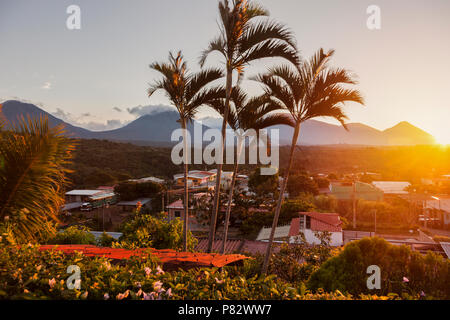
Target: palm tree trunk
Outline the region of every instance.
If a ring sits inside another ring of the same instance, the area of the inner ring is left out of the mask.
[[[263,275],[267,274],[270,258],[272,253],[272,249],[275,231],[277,226],[283,200],[284,192],[285,192],[292,163],[294,151],[296,146],[300,130],[300,123],[297,123],[294,132],[291,145],[288,166],[284,176],[283,182],[281,188],[277,205],[274,217],[270,236],[262,269],[262,273]]]
[[[213,211],[211,216],[210,225],[210,229],[208,243],[207,252],[211,254],[213,246],[215,235],[217,219],[219,207],[220,191],[220,187],[223,163],[223,158],[224,148],[226,141],[226,129],[228,118],[229,109],[231,93],[232,89],[232,69],[227,68],[226,85],[226,94],[225,107],[222,125],[222,134],[221,157],[221,162],[217,166],[217,173],[216,180],[215,193],[213,207]]]
[[[231,211],[231,207],[235,184],[237,174],[238,170],[240,155],[241,154],[242,142],[243,141],[239,140],[237,150],[237,156],[234,165],[232,180],[229,191],[228,200],[227,212],[226,213],[224,227],[224,231],[222,247],[221,252],[223,254],[225,254],[225,248],[228,235],[229,222],[230,218]]]
[[[188,224],[188,206],[189,208],[188,197],[189,192],[188,189],[188,179],[187,181],[188,173],[188,155],[189,151],[188,150],[186,130],[186,119],[182,118],[181,121],[183,131],[184,155],[184,205],[183,203],[184,209],[183,234],[183,252],[188,250],[187,246]]]

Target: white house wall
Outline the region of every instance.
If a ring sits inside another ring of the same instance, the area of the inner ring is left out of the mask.
[[[304,229],[306,230],[303,230],[305,237],[306,240],[308,244],[319,244],[321,243],[319,238],[315,236],[315,232],[309,229]],[[343,245],[343,236],[342,232],[331,232],[331,238],[330,245],[333,246],[339,246]],[[297,239],[297,236],[293,236],[289,238],[291,243],[295,243]]]

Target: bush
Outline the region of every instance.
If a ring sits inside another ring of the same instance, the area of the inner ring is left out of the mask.
[[[130,221],[125,223],[121,229],[123,235],[115,245],[119,247],[134,248],[139,247],[143,248],[150,247],[157,249],[172,249],[181,251],[183,247],[183,225],[181,219],[175,219],[171,221],[166,221],[163,215],[157,216],[153,216],[149,214],[142,213],[138,210]],[[189,230],[188,235],[188,243],[187,245],[188,251],[193,251],[198,241]]]
[[[101,236],[98,240],[97,243],[99,246],[106,247],[111,247],[116,240],[111,236],[109,235],[105,232],[103,232]]]
[[[95,245],[96,241],[94,235],[88,232],[89,230],[88,228],[81,226],[71,226],[66,229],[62,232],[58,232],[55,236],[47,241],[48,244],[78,244]]]
[[[221,272],[216,268],[192,269],[188,271],[164,272],[158,265],[158,260],[152,257],[132,258],[124,264],[112,264],[109,259],[101,257],[90,258],[78,253],[71,255],[66,255],[59,251],[39,251],[37,246],[8,246],[0,245],[0,299],[88,299],[92,300],[157,299],[272,299],[323,299],[346,300],[352,299],[351,295],[344,295],[340,292],[328,293],[323,292],[312,294],[303,287],[298,289],[278,280],[274,275],[266,277],[245,277],[238,274],[233,274],[233,270],[225,270]],[[67,284],[69,275],[66,268],[71,265],[77,265],[80,269],[80,289],[68,289]],[[388,297],[368,296],[361,296],[361,299],[388,299]]]
[[[298,175],[293,175],[288,179],[287,188],[288,193],[290,198],[295,197],[303,193],[309,193],[315,195],[319,195],[319,190],[317,185],[315,181],[305,174],[296,174]]]
[[[308,288],[315,290],[321,288],[327,291],[339,290],[353,294],[369,293],[386,294],[391,292],[401,295],[416,295],[422,292],[431,298],[450,299],[450,261],[437,254],[430,252],[426,255],[415,252],[406,246],[395,246],[380,238],[364,238],[364,239],[347,244],[341,253],[325,262],[317,271],[312,274],[308,282]],[[368,290],[366,283],[368,276],[366,270],[369,265],[378,265],[381,270],[381,290]]]

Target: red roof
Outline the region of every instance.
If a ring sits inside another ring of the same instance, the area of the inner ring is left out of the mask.
[[[342,232],[342,222],[338,214],[334,213],[305,212],[300,212],[299,215],[305,215],[311,217],[311,230],[314,231]],[[300,217],[292,219],[289,234],[289,236],[294,236],[299,234],[300,230]]]
[[[151,248],[145,248],[130,250],[117,248],[99,247],[91,245],[44,245],[39,248],[39,250],[60,250],[67,254],[73,253],[76,251],[80,252],[87,256],[101,256],[116,260],[125,260],[129,259],[133,256],[138,256],[142,257],[148,255],[149,252],[159,258],[159,259],[167,269],[202,267],[222,267],[226,265],[235,264],[249,258],[239,254],[224,255],[213,253],[210,254],[204,253],[178,252],[170,249],[159,250]]]

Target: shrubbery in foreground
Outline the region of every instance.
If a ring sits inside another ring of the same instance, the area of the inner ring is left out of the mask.
[[[450,299],[450,260],[432,252],[423,255],[416,251],[412,251],[409,247],[392,245],[381,238],[364,238],[364,239],[347,244],[342,252],[323,263],[319,269],[312,274],[308,282],[308,288],[314,290],[322,288],[328,291],[338,290],[354,294],[369,293],[385,294],[392,292],[405,296],[412,295],[418,295],[431,297],[439,299]],[[371,265],[377,265],[381,271],[381,290],[368,290],[366,281],[368,277],[367,268]]]
[[[256,276],[252,277],[244,277],[239,274],[239,267],[229,267],[221,272],[215,268],[192,269],[188,271],[164,272],[158,265],[158,261],[152,257],[131,259],[124,264],[112,264],[110,260],[101,257],[91,258],[80,254],[66,255],[58,251],[40,251],[34,246],[24,246],[20,247],[0,245],[0,299],[145,299],[149,300],[156,299],[345,299],[352,299],[351,295],[344,295],[339,292],[310,294],[303,286],[296,288],[271,276],[262,278]],[[77,265],[81,272],[81,290],[71,290],[67,288],[67,282],[70,275],[66,272],[69,265]],[[363,299],[394,299],[396,295],[388,297],[370,296],[359,296]]]

